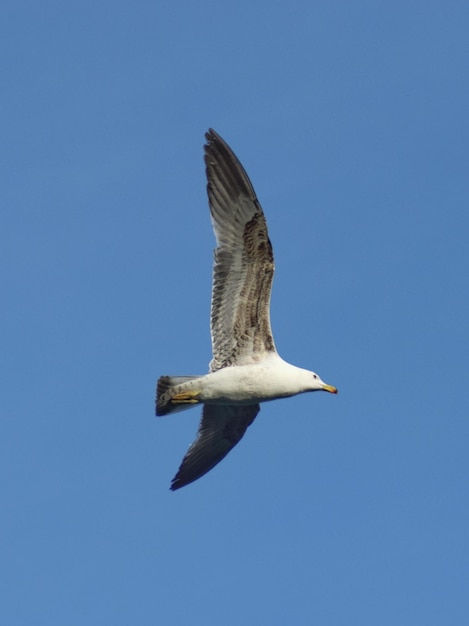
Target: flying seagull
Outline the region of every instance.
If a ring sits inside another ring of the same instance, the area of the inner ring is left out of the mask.
[[[198,479],[219,463],[240,440],[259,412],[261,402],[283,398],[306,392],[321,390],[336,394],[336,388],[323,382],[316,373],[294,366],[281,359],[276,350],[270,324],[270,298],[275,265],[265,217],[252,185],[243,167],[229,146],[212,128],[204,135],[207,142],[204,146],[208,196],[212,222],[217,244],[214,254],[214,262],[211,309],[211,335],[213,356],[207,375],[193,376],[161,376],[157,382],[156,415],[161,416],[202,404],[202,417],[196,438],[189,448],[171,484],[171,489],[176,490]]]

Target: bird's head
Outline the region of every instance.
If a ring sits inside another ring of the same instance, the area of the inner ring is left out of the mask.
[[[309,372],[310,376],[310,380],[309,381],[310,385],[309,390],[314,391],[321,390],[326,391],[330,393],[337,394],[338,392],[337,388],[331,385],[325,383],[317,374],[313,372]]]

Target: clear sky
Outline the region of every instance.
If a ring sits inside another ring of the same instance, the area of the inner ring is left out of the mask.
[[[8,626],[62,625],[267,626],[460,625],[469,623],[469,335],[468,244],[469,222],[469,6],[467,1],[250,1],[42,2],[5,0],[1,10],[0,189],[1,320],[0,523],[0,624]],[[315,371],[340,390],[338,397],[319,392],[265,405],[244,439],[218,467],[197,482],[173,494],[168,487],[197,428],[200,409],[162,418],[154,418],[154,387],[158,375],[205,373],[210,359],[209,312],[213,239],[206,197],[202,148],[207,127],[215,128],[237,153],[250,176],[266,214],[277,263],[271,321],[279,352],[286,360]]]

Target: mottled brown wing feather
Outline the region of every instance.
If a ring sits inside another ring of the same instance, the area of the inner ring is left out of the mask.
[[[211,314],[211,329],[213,357],[209,370],[215,371],[223,367],[255,362],[255,355],[263,355],[267,352],[276,352],[270,325],[270,299],[274,268],[274,261],[265,218],[251,183],[243,167],[231,149],[216,132],[211,129],[206,133],[205,158],[208,196],[213,226],[217,242],[214,254],[214,263]]]
[[[196,480],[205,474],[221,461],[236,444],[240,441],[249,425],[253,422],[260,409],[259,404],[245,406],[223,405],[204,405],[203,412],[196,439],[189,448],[171,484],[171,489],[176,490]]]

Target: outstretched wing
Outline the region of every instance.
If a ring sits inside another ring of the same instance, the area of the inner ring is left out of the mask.
[[[214,371],[226,366],[252,363],[269,352],[276,352],[270,324],[270,300],[274,266],[273,254],[263,211],[244,168],[230,148],[216,132],[211,129],[206,133],[205,158],[208,196],[213,226],[217,242],[214,257],[211,315],[211,332],[213,357],[209,370]]]
[[[198,479],[210,470],[223,459],[234,446],[240,441],[248,427],[253,422],[261,407],[257,404],[244,406],[224,405],[204,405],[202,417],[196,438],[189,448],[171,484],[171,489],[176,490]]]

